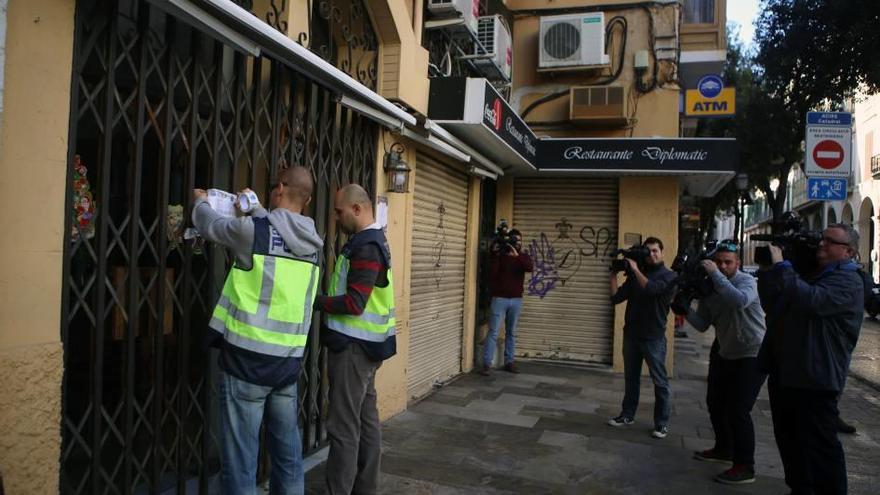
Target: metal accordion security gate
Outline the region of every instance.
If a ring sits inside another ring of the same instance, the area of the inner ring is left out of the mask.
[[[316,184],[310,211],[325,242],[325,259],[331,260],[341,241],[333,222],[333,194],[340,185],[355,182],[373,190],[377,127],[370,121],[336,103],[333,95],[277,60],[240,53],[142,0],[81,0],[77,2],[70,123],[61,330],[64,352],[60,493],[206,493],[218,468],[217,421],[213,400],[213,354],[203,344],[209,318],[232,259],[224,249],[183,235],[189,223],[192,189],[214,187],[233,192],[249,186],[263,198],[282,168],[298,163],[311,169]],[[299,416],[306,454],[325,443],[326,396],[325,356],[318,344],[318,324],[311,331],[300,381]]]

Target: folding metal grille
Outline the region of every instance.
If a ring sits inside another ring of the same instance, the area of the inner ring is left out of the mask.
[[[341,241],[333,222],[332,195],[339,186],[353,181],[373,189],[377,127],[367,119],[335,103],[334,96],[279,61],[243,55],[140,0],[81,0],[77,2],[71,113],[62,317],[64,356],[61,479],[61,493],[205,493],[218,469],[217,418],[214,403],[215,360],[203,343],[209,318],[232,258],[223,248],[183,238],[183,229],[190,224],[191,189],[215,187],[233,192],[250,185],[262,198],[282,168],[298,163],[311,169],[317,185],[310,212],[326,242],[325,259],[331,260]],[[318,325],[313,325],[300,384],[300,416],[305,454],[324,444],[327,391],[324,356],[318,344]],[[83,216],[85,201],[95,206],[91,220]],[[73,172],[77,160],[88,169]],[[80,202],[79,216],[72,204]]]

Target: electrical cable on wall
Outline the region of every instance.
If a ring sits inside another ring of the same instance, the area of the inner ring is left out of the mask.
[[[618,25],[622,27],[622,33],[618,57],[618,64],[617,69],[613,71],[612,75],[606,79],[595,82],[594,85],[606,85],[616,81],[619,77],[625,64],[624,58],[628,31],[628,25],[624,16],[614,16],[608,23],[606,27],[605,40],[606,46],[610,45],[614,26]],[[521,112],[520,117],[524,120],[527,115],[537,107],[543,104],[560,98],[569,94],[569,88],[540,97],[532,102]]]

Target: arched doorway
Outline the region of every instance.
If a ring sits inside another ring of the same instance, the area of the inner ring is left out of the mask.
[[[838,222],[837,218],[837,214],[834,208],[833,207],[829,207],[827,211],[827,222],[826,226],[832,224],[836,223]]]
[[[853,211],[852,206],[848,203],[846,203],[843,209],[841,218],[841,222],[847,224],[853,224]]]
[[[872,200],[866,197],[863,201],[859,210],[858,225],[858,230],[860,235],[859,248],[861,259],[869,273],[873,274],[873,267],[874,263],[871,251],[875,245],[875,241],[874,222],[872,218],[874,210]]]

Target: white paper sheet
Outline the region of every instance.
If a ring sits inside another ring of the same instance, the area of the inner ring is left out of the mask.
[[[381,196],[377,198],[376,221],[378,223],[382,226],[383,229],[387,230],[388,218],[388,201],[386,197],[381,197]]]
[[[229,217],[236,217],[236,212],[235,205],[236,195],[230,193],[219,189],[207,189],[207,200],[213,209],[222,215]]]

